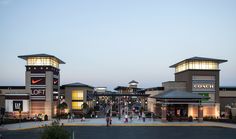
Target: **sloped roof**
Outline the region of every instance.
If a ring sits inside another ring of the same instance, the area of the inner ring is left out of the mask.
[[[138,85],[138,82],[134,80],[133,80],[129,82],[129,84],[133,83],[137,83]]]
[[[89,85],[78,82],[74,82],[76,83],[73,83],[62,85],[62,87],[87,87],[93,89],[95,88]]]
[[[116,86],[118,87],[114,88],[114,90],[119,91],[117,90],[126,89],[130,89],[130,87],[122,86]],[[132,88],[138,90],[142,90],[142,88]]]
[[[176,90],[170,90],[168,91],[164,91],[164,92],[154,96],[152,96],[152,98],[161,99],[209,99],[209,97],[198,95],[199,94],[184,91]]]
[[[218,63],[222,63],[227,62],[227,60],[219,59],[212,58],[200,57],[191,57],[193,58],[189,58],[181,61],[175,64],[170,66],[170,68],[174,68],[175,67],[179,64],[185,61],[192,61],[196,60],[201,61],[213,61]]]
[[[50,57],[54,58],[58,60],[60,64],[65,64],[65,62],[56,57],[52,55],[41,53],[43,54],[38,54],[24,55],[18,56],[18,57],[23,59],[26,60],[28,59],[26,58],[33,57]]]

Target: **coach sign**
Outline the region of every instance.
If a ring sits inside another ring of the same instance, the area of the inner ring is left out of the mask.
[[[203,92],[201,91],[208,92],[215,92],[215,77],[213,76],[193,76],[192,85],[192,91],[197,92]]]

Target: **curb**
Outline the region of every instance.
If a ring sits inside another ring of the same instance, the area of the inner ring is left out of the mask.
[[[114,124],[108,127],[171,127],[169,126],[176,127],[213,127],[230,128],[235,129],[234,127],[223,125],[217,125],[201,124]],[[74,126],[87,127],[89,126],[94,127],[106,127],[106,124],[66,124],[63,126],[68,127],[76,127]],[[38,126],[36,127],[25,128],[13,129],[7,129],[5,130],[12,131],[18,131],[34,129],[39,128],[43,128],[42,126]],[[1,130],[0,131],[4,131],[5,129]]]

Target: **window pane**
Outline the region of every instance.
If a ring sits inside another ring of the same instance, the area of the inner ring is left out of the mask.
[[[81,104],[82,106],[83,102],[72,102],[72,109],[77,110],[78,110],[82,109]]]
[[[73,90],[72,93],[72,100],[83,100],[83,91],[81,90]]]

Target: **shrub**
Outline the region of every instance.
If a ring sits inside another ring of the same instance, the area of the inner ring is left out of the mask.
[[[54,121],[51,126],[45,126],[45,128],[42,134],[41,139],[69,139],[70,137],[70,133],[66,130],[65,130],[63,126],[60,126],[58,121]]]
[[[189,116],[188,119],[189,122],[192,122],[193,121],[193,117],[191,116]]]

